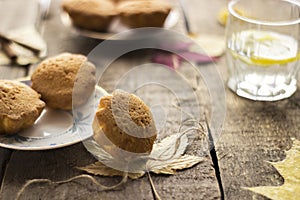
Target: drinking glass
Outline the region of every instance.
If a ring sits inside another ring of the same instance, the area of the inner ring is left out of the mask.
[[[291,96],[297,90],[297,74],[300,62],[299,61],[300,55],[299,50],[300,24],[300,2],[292,0],[234,0],[228,3],[229,14],[226,31],[226,53],[229,72],[228,87],[238,95],[252,100],[273,101],[283,99]]]

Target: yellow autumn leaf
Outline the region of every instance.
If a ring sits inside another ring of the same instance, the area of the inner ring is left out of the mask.
[[[228,12],[227,8],[222,8],[219,12],[217,17],[218,21],[222,26],[226,26],[227,21],[229,13]]]
[[[254,192],[260,194],[273,200],[281,200],[300,199],[300,141],[295,139],[291,139],[293,140],[293,145],[291,149],[286,152],[286,158],[282,161],[274,163],[275,162],[268,162],[273,165],[284,178],[284,184],[280,186],[268,186],[254,187],[250,187],[244,188]]]

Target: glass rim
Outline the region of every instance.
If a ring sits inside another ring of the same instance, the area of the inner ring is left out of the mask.
[[[233,15],[235,17],[250,23],[261,25],[274,26],[280,26],[295,25],[300,23],[300,15],[298,19],[292,20],[285,20],[274,22],[275,21],[260,20],[252,19],[241,15],[232,8],[239,2],[244,0],[231,0],[228,5],[228,8],[229,14]],[[284,2],[287,2],[294,5],[298,6],[300,10],[300,2],[293,0],[284,0]]]

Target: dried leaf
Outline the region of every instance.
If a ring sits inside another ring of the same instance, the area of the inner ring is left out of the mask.
[[[175,69],[177,68],[179,64],[178,65],[179,61],[179,57],[174,54],[168,53],[157,53],[159,54],[154,54],[152,58],[152,60],[154,63],[158,63],[166,66],[170,68],[171,69]]]
[[[244,188],[251,191],[262,195],[274,200],[281,200],[300,199],[300,145],[300,141],[293,138],[293,145],[291,149],[286,152],[286,158],[282,161],[274,163],[270,162],[278,171],[282,175],[284,179],[284,184],[280,186],[266,186],[256,187]]]
[[[145,165],[141,164],[133,169],[131,169],[131,173],[128,174],[128,178],[135,179],[142,177],[147,171],[156,173],[157,174],[174,174],[178,170],[189,168],[202,161],[203,158],[195,156],[187,155],[183,155],[188,145],[188,138],[186,134],[175,134],[165,138],[160,142],[154,144],[153,149]],[[100,147],[94,140],[89,140],[84,142],[89,151],[101,161],[84,167],[79,167],[78,169],[85,171],[91,174],[97,175],[108,176],[121,176],[125,173],[109,167],[101,163],[119,164],[118,165],[125,163],[116,163],[121,161],[115,159]]]
[[[176,159],[165,161],[158,162],[154,163],[157,165],[152,165],[151,170],[151,172],[153,172],[157,174],[175,174],[176,172],[176,170],[180,170],[184,169],[189,168],[197,164],[202,161],[203,161],[203,158],[196,156],[189,155],[185,155],[181,157]],[[151,162],[150,160],[149,162]]]
[[[178,158],[182,155],[183,155],[186,149],[189,144],[187,135],[175,134],[164,138],[161,142],[153,144],[153,149],[150,155],[150,157],[151,157],[157,160],[168,160]]]
[[[78,169],[85,171],[91,174],[105,176],[123,176],[124,174],[124,172],[119,171],[106,166],[100,162],[96,162],[96,163],[83,167],[78,167]],[[142,173],[128,173],[128,177],[132,179],[137,179],[141,177],[146,173],[144,172]]]
[[[189,155],[182,156],[185,152],[186,149],[189,144],[187,135],[175,134],[162,140],[160,143],[154,144],[152,152],[150,157],[155,158],[147,161],[147,169],[152,172],[159,174],[174,174],[176,170],[188,168],[202,161],[202,158],[195,156],[187,156]]]
[[[125,165],[126,167],[127,165],[130,169],[130,172],[140,174],[138,173],[143,173],[145,172],[146,158],[143,157],[139,159],[137,159],[133,162],[131,162],[129,166],[128,165],[128,163],[124,163],[122,162],[118,159],[116,159],[107,152],[102,148],[98,144],[96,141],[91,138],[87,140],[84,143],[89,152],[96,157],[98,161],[109,166],[115,166],[116,169],[123,169]]]
[[[225,51],[225,38],[224,36],[203,34],[199,34],[199,35],[190,37],[199,45],[203,48],[208,55],[209,56],[214,57],[218,57],[222,55]],[[197,49],[193,49],[193,47],[192,45],[190,51],[197,51]]]
[[[90,138],[84,142],[86,149],[93,155],[101,162],[105,162],[107,161],[114,160],[114,158],[102,148],[96,143],[96,141]]]

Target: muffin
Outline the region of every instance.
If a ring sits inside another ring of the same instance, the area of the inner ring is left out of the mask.
[[[132,28],[147,27],[163,27],[165,21],[172,8],[171,5],[163,1],[151,0],[142,0],[138,1],[128,1],[120,2],[118,6],[118,11],[120,12],[120,16],[122,23]]]
[[[72,20],[74,25],[80,28],[97,31],[106,31],[114,17],[118,15],[114,2],[107,0],[63,0],[62,5],[63,10],[67,12]]]
[[[33,125],[35,121],[40,115],[42,111],[46,104],[40,99],[40,95],[30,87],[22,83],[16,81],[6,80],[0,80],[0,134],[12,134],[16,133]]]
[[[32,85],[31,87],[39,93],[41,94],[41,98],[46,102],[47,106],[55,109],[70,110],[72,109],[72,105],[75,106],[80,106],[86,102],[93,92],[95,87],[96,81],[95,75],[96,69],[92,63],[88,62],[86,57],[82,55],[78,54],[63,53],[59,55],[45,60],[39,64],[33,73],[31,77]]]
[[[113,156],[123,159],[125,155],[129,155],[125,152],[142,154],[148,155],[151,152],[153,144],[156,138],[157,134],[152,114],[148,106],[140,99],[137,96],[118,90],[111,95],[102,97],[98,106],[94,119],[93,124],[94,138],[97,143]]]

